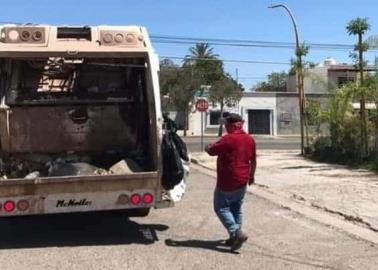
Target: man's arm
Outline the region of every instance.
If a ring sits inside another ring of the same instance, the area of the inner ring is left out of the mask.
[[[210,156],[214,156],[218,155],[227,151],[227,140],[225,136],[213,144],[206,146],[205,150]]]
[[[248,185],[254,184],[255,180],[254,178],[257,164],[256,159],[252,160],[250,162],[250,175],[248,184],[250,184]]]
[[[252,137],[253,142],[252,147],[252,157],[250,161],[250,175],[248,184],[250,185],[255,183],[255,178],[254,178],[257,165],[256,158],[256,147],[254,139]]]

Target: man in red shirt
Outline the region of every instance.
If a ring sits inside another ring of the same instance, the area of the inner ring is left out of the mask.
[[[225,113],[224,117],[227,134],[223,136],[220,140],[206,147],[206,152],[212,156],[218,156],[217,163],[217,181],[216,188],[214,192],[214,209],[221,222],[227,230],[230,236],[226,243],[231,246],[232,251],[238,250],[249,237],[241,230],[242,224],[242,206],[244,198],[246,192],[247,184],[251,185],[254,181],[254,177],[256,166],[256,151],[255,142],[253,138],[243,130],[243,120],[240,115],[232,113]]]

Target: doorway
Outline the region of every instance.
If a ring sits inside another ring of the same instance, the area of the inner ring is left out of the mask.
[[[270,110],[248,110],[248,130],[249,134],[254,134],[269,135],[271,134],[270,130],[271,130],[270,118],[271,120],[270,114]]]

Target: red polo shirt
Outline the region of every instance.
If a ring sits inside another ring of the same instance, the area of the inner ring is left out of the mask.
[[[237,129],[228,134],[224,135],[219,141],[209,146],[208,151],[209,155],[214,156],[218,156],[217,163],[217,187],[219,190],[228,192],[236,190],[246,185],[249,179],[250,173],[250,161],[254,161],[256,158],[256,148],[254,139],[242,129]]]

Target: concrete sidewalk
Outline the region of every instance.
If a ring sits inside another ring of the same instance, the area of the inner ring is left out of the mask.
[[[339,165],[333,165],[315,162],[304,158],[298,155],[298,151],[287,151],[263,150],[258,152],[256,179],[256,185],[278,196],[295,201],[315,209],[324,211],[332,214],[375,232],[378,232],[378,176],[371,172],[364,170],[355,170]],[[210,157],[205,153],[193,153],[192,158],[193,162],[215,171],[216,165],[216,157]]]

